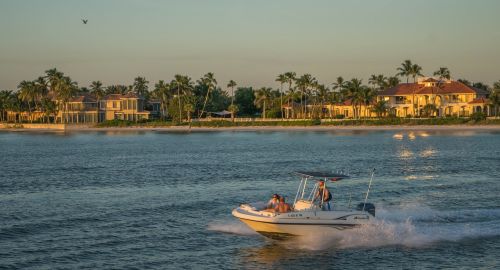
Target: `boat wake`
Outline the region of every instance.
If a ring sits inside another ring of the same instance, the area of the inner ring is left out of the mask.
[[[333,232],[321,232],[281,242],[286,248],[293,249],[323,250],[330,248],[338,248],[375,247],[396,245],[415,248],[428,246],[434,243],[442,241],[456,241],[500,235],[500,209],[484,209],[457,211],[441,211],[416,205],[405,205],[396,209],[386,208],[378,209],[377,218],[373,226],[369,225],[345,231]]]

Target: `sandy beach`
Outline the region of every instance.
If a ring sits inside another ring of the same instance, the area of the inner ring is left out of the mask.
[[[0,131],[13,132],[102,132],[126,132],[149,131],[153,132],[157,131],[166,132],[219,132],[224,131],[241,132],[248,131],[252,132],[259,131],[392,131],[462,131],[500,131],[500,125],[417,125],[413,126],[407,125],[368,126],[259,126],[237,127],[197,127],[179,126],[157,127],[144,127],[140,126],[124,127],[94,127],[71,125],[63,129],[35,128],[37,129],[27,128],[0,128]]]

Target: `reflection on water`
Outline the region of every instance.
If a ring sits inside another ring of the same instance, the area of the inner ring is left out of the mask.
[[[274,266],[275,264],[279,264],[280,261],[284,261],[292,259],[300,259],[301,256],[307,256],[302,252],[298,252],[298,250],[288,249],[281,243],[271,240],[263,240],[268,243],[260,247],[243,248],[239,250],[238,254],[242,261],[243,265],[260,265],[270,267]]]
[[[428,147],[430,148],[424,149],[424,150],[420,152],[419,156],[423,158],[426,158],[431,157],[436,155],[438,151],[432,148],[432,147]]]
[[[398,140],[402,140],[404,137],[402,133],[397,133],[393,135],[393,139],[394,138]]]
[[[399,153],[399,157],[404,160],[406,160],[412,157],[413,157],[413,152],[411,150],[404,148],[406,149],[402,149]]]

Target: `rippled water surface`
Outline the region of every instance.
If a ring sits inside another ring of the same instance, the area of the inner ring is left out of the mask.
[[[300,132],[289,132],[233,132],[181,133],[144,132],[48,133],[24,133],[0,132],[0,268],[53,269],[62,268],[121,269],[208,268],[212,269],[259,268],[367,269],[408,268],[469,268],[500,269],[500,134],[492,131],[442,131]],[[333,191],[337,205],[346,205],[350,193],[354,202],[361,201],[372,167],[377,169],[370,200],[377,205],[378,226],[352,230],[342,234],[327,235],[320,232],[314,236],[278,242],[266,239],[254,233],[229,214],[241,202],[267,200],[272,193],[279,192],[293,198],[298,181],[291,173],[295,170],[348,170],[353,178],[334,184]]]

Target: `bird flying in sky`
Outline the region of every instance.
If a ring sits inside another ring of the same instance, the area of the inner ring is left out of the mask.
[[[89,19],[82,19],[83,24],[87,24],[88,20]]]

